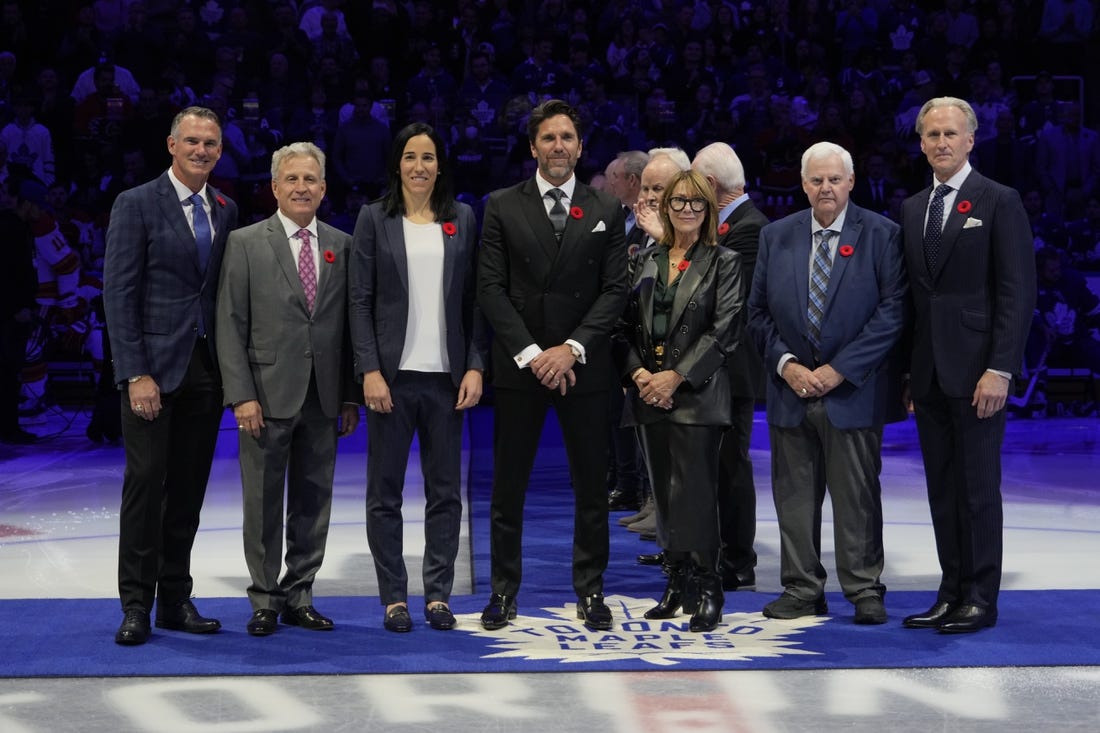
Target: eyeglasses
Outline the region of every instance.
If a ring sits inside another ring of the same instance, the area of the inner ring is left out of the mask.
[[[668,205],[671,210],[677,212],[683,211],[685,207],[690,205],[691,212],[699,213],[703,212],[707,207],[707,201],[703,198],[694,198],[688,199],[678,196],[674,196],[669,199]]]

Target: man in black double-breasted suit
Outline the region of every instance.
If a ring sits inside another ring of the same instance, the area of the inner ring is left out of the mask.
[[[531,153],[539,165],[534,178],[491,194],[485,211],[478,276],[478,301],[493,330],[492,363],[495,404],[494,473],[491,512],[492,596],[480,619],[487,629],[503,628],[515,615],[522,570],[521,541],[524,498],[547,409],[553,404],[563,434],[576,502],[573,549],[573,585],[578,597],[578,616],[592,629],[611,629],[612,619],[602,595],[602,578],[608,559],[608,506],[605,482],[608,459],[607,431],[597,427],[609,424],[607,390],[612,382],[610,335],[624,306],[626,263],[622,206],[615,198],[578,182],[573,171],[582,150],[576,110],[561,100],[549,100],[533,110],[527,124]]]

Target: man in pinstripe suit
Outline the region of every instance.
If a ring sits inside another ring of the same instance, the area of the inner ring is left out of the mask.
[[[1018,193],[981,175],[968,164],[977,126],[976,114],[965,100],[945,96],[927,101],[917,116],[916,129],[933,172],[933,184],[905,201],[901,212],[907,267],[916,314],[913,341],[910,392],[914,406],[942,577],[935,604],[925,612],[908,616],[902,624],[910,628],[935,628],[944,633],[970,633],[996,624],[1002,557],[1001,451],[1006,421],[1004,409],[1013,374],[1020,368],[1036,297],[1036,279],[1030,226]]]
[[[202,617],[191,601],[190,553],[195,537],[222,413],[222,391],[213,336],[216,292],[225,242],[238,217],[236,204],[206,184],[223,148],[219,117],[207,108],[189,107],[177,115],[166,143],[172,159],[171,168],[155,180],[121,193],[113,206],[106,241],[104,269],[104,301],[116,380],[123,395],[122,428],[126,458],[120,515],[119,592],[125,618],[114,639],[120,645],[142,645],[149,637],[149,615],[156,598],[158,627],[205,634],[219,630],[219,621]]]

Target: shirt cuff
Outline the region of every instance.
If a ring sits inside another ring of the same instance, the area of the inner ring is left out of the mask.
[[[581,364],[586,364],[586,352],[584,346],[572,339],[568,339],[564,342],[575,350],[575,357],[577,362]]]
[[[1010,373],[990,368],[985,371],[990,372],[1002,377],[1007,380],[1011,381],[1012,376]]]
[[[787,352],[779,360],[777,368],[777,374],[782,378],[783,374],[783,370],[786,364],[791,361],[798,361],[794,354]]]
[[[542,349],[536,344],[531,344],[514,357],[514,361],[519,369],[527,368],[530,362],[537,356],[542,353]]]

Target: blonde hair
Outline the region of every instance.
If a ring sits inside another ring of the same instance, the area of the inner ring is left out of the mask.
[[[669,210],[669,202],[676,189],[682,182],[695,191],[690,196],[703,198],[707,203],[704,219],[700,228],[699,241],[708,246],[717,246],[717,221],[719,210],[714,192],[704,176],[697,172],[689,169],[676,174],[668,183],[659,205],[659,215],[663,228],[663,232],[660,244],[670,246],[674,242],[675,231],[672,225]]]

